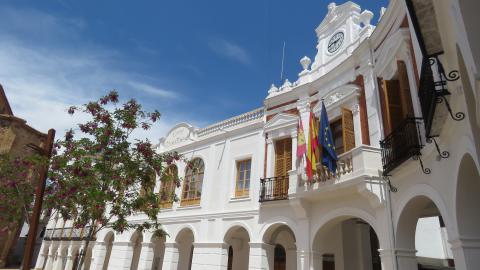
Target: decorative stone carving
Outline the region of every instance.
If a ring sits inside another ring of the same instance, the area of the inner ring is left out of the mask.
[[[328,96],[324,99],[325,106],[328,106],[338,101],[344,97],[345,95],[346,97],[346,93],[338,92],[336,92]]]
[[[191,136],[191,129],[185,125],[183,126],[179,126],[174,129],[169,133],[164,142],[164,146],[169,147],[173,145],[175,145],[185,141],[190,140]]]
[[[279,91],[278,90],[278,89],[273,83],[268,91],[268,94],[271,95]]]
[[[289,90],[292,88],[292,84],[287,78],[284,83],[280,88],[280,91],[284,91]]]
[[[311,61],[311,59],[309,57],[305,56],[300,60],[301,66],[302,64],[303,71],[307,71],[309,68]]]

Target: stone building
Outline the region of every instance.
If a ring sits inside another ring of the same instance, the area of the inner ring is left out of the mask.
[[[33,153],[31,148],[27,147],[28,144],[33,144],[41,147],[45,143],[47,135],[36,130],[28,125],[25,120],[14,116],[2,86],[0,84],[0,154],[8,154],[17,157],[32,155]],[[0,267],[4,267],[7,265],[19,265],[22,260],[23,248],[23,243],[25,240],[25,235],[21,235],[22,227],[24,224],[22,219],[12,230],[0,231]],[[37,242],[37,254],[41,243],[40,237]],[[35,185],[37,179],[32,179],[32,185]]]
[[[106,229],[97,235],[95,243],[87,251],[86,269],[161,269],[165,270],[208,269],[372,269],[480,269],[480,166],[480,100],[480,37],[477,33],[479,2],[471,0],[391,0],[387,9],[382,11],[375,27],[372,23],[373,13],[349,1],[341,5],[329,4],[327,15],[315,30],[318,39],[316,55],[312,62],[307,56],[300,60],[302,68],[297,79],[270,88],[260,108],[203,128],[197,128],[185,123],[177,124],[160,142],[159,151],[177,151],[194,163],[193,169],[182,163],[168,169],[184,179],[180,188],[163,184],[159,178],[155,190],[174,190],[180,199],[179,203],[164,201],[162,213],[158,217],[168,234],[165,239],[154,238],[151,233],[127,232],[120,234]],[[297,158],[296,151],[299,119],[308,135],[310,112],[320,117],[321,99],[326,106],[339,160],[335,176],[320,164],[313,182],[306,181],[304,160]],[[71,228],[71,223],[51,219],[36,269],[70,269],[82,245],[80,233]],[[142,222],[144,215],[130,216],[131,223]]]

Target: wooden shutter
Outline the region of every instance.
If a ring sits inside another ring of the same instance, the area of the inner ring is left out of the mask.
[[[291,166],[292,160],[291,158],[292,154],[292,143],[291,138],[287,138],[285,139],[277,140],[275,143],[275,175],[276,177],[281,176],[286,176],[291,169],[292,165]]]
[[[401,61],[397,61],[398,72],[399,86],[401,102],[402,106],[402,114],[403,118],[411,117],[415,116],[414,115],[412,100],[409,83],[408,76],[405,63]]]
[[[342,108],[342,134],[343,138],[344,152],[346,152],[354,148],[355,146],[355,135],[354,130],[353,115],[352,111],[345,108]]]
[[[385,96],[386,102],[387,118],[388,126],[389,133],[391,133],[403,119],[402,106],[399,81],[397,80],[384,80],[383,88]]]

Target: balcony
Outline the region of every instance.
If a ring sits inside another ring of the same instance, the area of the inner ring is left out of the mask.
[[[305,181],[306,178],[304,174],[297,173],[297,169],[291,170],[288,176],[276,177],[261,179],[260,200],[261,203],[271,201],[285,200],[293,198],[306,198],[310,197],[314,198],[318,198],[320,192],[335,189],[341,190],[344,187],[362,183],[368,178],[377,177],[381,168],[381,149],[365,145],[361,145],[339,156],[336,172],[335,174],[331,173],[327,168],[317,163],[317,174],[311,182]]]
[[[63,241],[63,240],[72,241],[78,241],[85,240],[86,235],[88,231],[89,227],[83,228],[74,228],[70,227],[68,228],[59,228],[47,229],[44,236],[44,240]]]
[[[264,178],[260,179],[260,195],[259,202],[275,201],[280,200],[284,200],[288,199],[289,181],[289,176],[280,176],[278,177]]]
[[[380,141],[383,169],[383,173],[385,176],[405,161],[411,157],[415,158],[421,155],[420,151],[423,146],[421,142],[420,130],[421,118],[406,118],[392,133],[387,136],[384,140]]]

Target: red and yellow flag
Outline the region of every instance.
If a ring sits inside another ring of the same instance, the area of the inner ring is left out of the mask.
[[[297,137],[297,158],[301,159],[303,156],[307,151],[307,149],[305,137],[303,125],[301,117],[299,119]]]
[[[309,121],[309,131],[307,151],[307,157],[306,172],[308,180],[314,179],[313,178],[313,176],[316,171],[316,166],[318,155],[318,128],[316,124],[316,122],[313,116],[312,112],[310,112]]]

